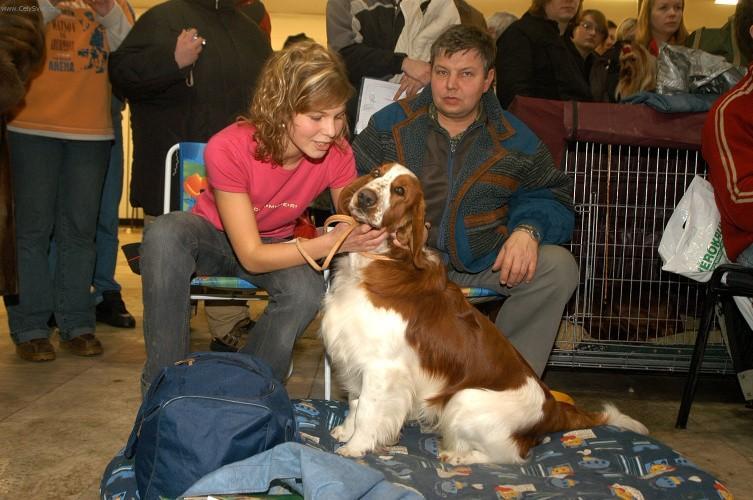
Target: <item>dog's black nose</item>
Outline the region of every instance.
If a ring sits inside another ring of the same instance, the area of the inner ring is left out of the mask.
[[[369,208],[375,205],[377,200],[377,196],[375,192],[369,189],[362,189],[357,196],[357,202],[358,208],[364,209]]]

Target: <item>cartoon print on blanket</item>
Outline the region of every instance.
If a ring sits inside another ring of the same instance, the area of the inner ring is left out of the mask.
[[[379,453],[369,454],[354,461],[381,471],[387,480],[407,485],[430,498],[518,499],[559,498],[618,498],[632,500],[678,498],[732,499],[733,495],[723,484],[669,447],[650,437],[608,426],[551,434],[541,444],[532,449],[526,463],[519,465],[496,465],[492,464],[452,466],[438,461],[439,436],[410,421],[403,429],[399,443]],[[328,432],[344,420],[347,410],[347,402],[305,399],[293,401],[295,415],[304,444],[331,453],[340,445]],[[108,500],[138,499],[131,461],[118,454],[108,465],[101,483],[101,498]]]

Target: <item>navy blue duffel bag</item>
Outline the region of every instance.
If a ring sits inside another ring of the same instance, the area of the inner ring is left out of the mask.
[[[141,500],[149,500],[161,497],[175,498],[206,474],[226,464],[247,458],[284,442],[298,439],[292,406],[282,383],[275,379],[270,368],[262,360],[246,354],[205,352],[193,354],[188,358],[162,370],[152,384],[139,410],[134,427],[125,449],[125,457],[135,458],[135,474]]]

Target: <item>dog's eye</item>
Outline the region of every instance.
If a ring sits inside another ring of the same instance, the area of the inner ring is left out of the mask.
[[[397,186],[392,189],[392,192],[400,196],[405,196],[405,188],[401,186]]]
[[[381,173],[379,169],[378,168],[371,171],[370,174],[373,178],[379,178],[381,175]]]

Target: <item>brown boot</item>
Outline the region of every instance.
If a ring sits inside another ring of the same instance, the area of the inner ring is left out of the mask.
[[[236,323],[230,331],[222,337],[213,337],[210,346],[210,351],[221,352],[237,352],[245,346],[247,339],[248,332],[256,323],[249,318],[244,318]]]
[[[59,345],[73,354],[80,356],[91,356],[98,355],[103,353],[103,348],[99,340],[92,333],[88,333],[73,338],[67,341],[61,340]]]
[[[27,361],[35,362],[52,361],[57,357],[53,346],[47,338],[40,338],[25,342],[16,345],[16,352],[19,357]]]

